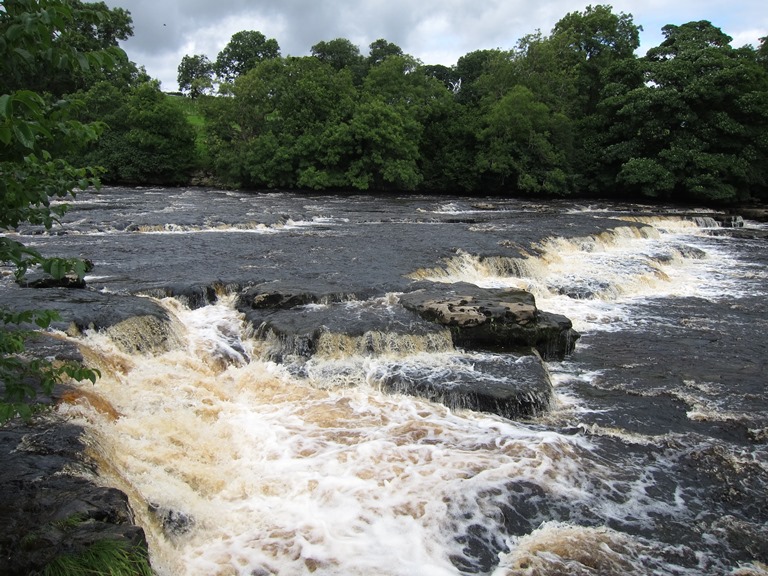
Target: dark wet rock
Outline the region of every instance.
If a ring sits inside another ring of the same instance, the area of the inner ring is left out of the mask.
[[[410,366],[404,365],[382,369],[384,373],[376,375],[372,378],[388,391],[419,396],[445,405],[453,409],[468,409],[497,414],[512,419],[534,417],[549,410],[553,401],[553,389],[548,372],[540,357],[534,350],[528,355],[516,357],[509,355],[485,359],[473,358],[464,366],[439,366],[432,370],[424,366]]]
[[[31,357],[42,358],[46,358],[50,360],[60,361],[83,362],[83,357],[79,347],[74,341],[58,335],[44,332],[34,332],[29,335],[25,342],[25,350],[27,355]]]
[[[768,222],[768,208],[764,207],[753,207],[749,208],[743,208],[739,209],[740,214],[745,218],[752,220],[763,222]]]
[[[62,288],[34,289],[9,288],[0,292],[0,304],[13,310],[34,309],[55,310],[61,317],[51,326],[72,335],[78,335],[88,330],[105,331],[119,348],[130,353],[155,353],[177,348],[183,344],[173,317],[159,304],[151,299],[137,296],[106,293],[89,290],[74,291]]]
[[[744,222],[743,217],[739,215],[729,214],[715,215],[714,218],[722,227],[731,228],[741,228],[744,226]]]
[[[453,409],[469,409],[493,413],[509,418],[530,417],[548,410],[552,401],[552,388],[548,373],[537,351],[529,346],[521,356],[506,355],[502,357],[472,357],[461,361],[459,353],[451,356],[452,365],[441,364],[432,368],[408,361],[409,355],[425,352],[454,352],[453,341],[449,328],[431,318],[424,318],[390,300],[341,302],[315,305],[316,297],[291,302],[292,295],[267,294],[268,298],[257,302],[265,307],[246,310],[246,317],[254,326],[256,336],[265,341],[264,356],[271,361],[286,363],[297,376],[305,376],[304,363],[315,357],[330,359],[361,355],[384,358],[369,379],[387,391],[419,396],[445,405]],[[554,321],[545,314],[537,313],[527,305],[524,310],[516,310],[522,322],[530,315],[530,321],[545,323]],[[266,307],[269,302],[274,308]]]
[[[259,309],[246,312],[246,317],[254,326],[256,335],[269,343],[267,354],[269,360],[281,362],[288,358],[309,358],[317,354],[331,357],[347,354],[376,355],[386,353],[404,353],[420,351],[434,351],[443,349],[449,340],[440,337],[444,329],[432,323],[424,321],[399,306],[389,306],[383,303],[367,301],[358,302],[297,306],[287,309]]]
[[[195,527],[195,521],[193,517],[183,512],[165,507],[159,505],[155,503],[148,503],[148,511],[155,515],[160,522],[166,535],[172,537],[181,536],[190,532]]]
[[[243,288],[242,283],[218,281],[211,284],[185,284],[181,283],[170,285],[165,285],[154,288],[144,288],[137,294],[159,299],[173,297],[189,308],[193,310],[215,303],[222,296],[239,293]]]
[[[2,574],[12,576],[37,573],[53,560],[65,554],[78,555],[96,543],[106,541],[118,542],[128,547],[138,547],[146,552],[147,546],[143,530],[135,525],[127,496],[119,490],[98,485],[95,463],[86,456],[82,429],[50,413],[26,423],[14,420],[0,428],[0,516],[0,557],[3,567]]]
[[[239,295],[237,301],[237,308],[242,311],[251,309],[255,310],[266,309],[289,309],[299,306],[304,306],[308,304],[314,304],[320,301],[321,296],[310,292],[265,290],[259,287],[253,287],[248,289]]]
[[[472,349],[513,350],[529,347],[535,347],[545,359],[556,358],[561,359],[572,352],[579,334],[573,330],[571,321],[563,316],[537,310],[533,295],[525,291],[516,289],[484,289],[468,283],[458,283],[449,286],[437,285],[430,289],[424,289],[402,295],[399,300],[406,308],[415,312],[425,319],[447,327],[451,330],[455,343],[459,346]]]
[[[721,236],[729,236],[735,238],[761,240],[768,239],[768,230],[756,228],[722,228],[710,231],[710,234]]]
[[[19,285],[28,288],[70,288],[79,289],[87,287],[85,281],[75,275],[66,275],[61,278],[56,278],[43,272],[33,274],[29,273],[23,279],[19,281]]]
[[[85,280],[72,273],[67,274],[60,278],[56,278],[38,267],[27,271],[22,279],[16,281],[20,286],[30,288],[71,288],[78,289],[85,288],[86,284]],[[92,270],[94,266],[92,261],[88,260],[84,260],[85,266],[85,271],[88,272]]]
[[[274,282],[252,286],[242,291],[238,296],[235,305],[238,310],[247,314],[250,310],[285,310],[311,304],[330,304],[361,299],[371,295],[372,291],[348,291],[332,286],[325,286],[320,279],[312,289],[308,289],[290,284]]]

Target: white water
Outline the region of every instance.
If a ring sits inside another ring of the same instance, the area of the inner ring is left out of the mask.
[[[584,471],[579,464],[590,445],[582,438],[540,432],[493,417],[470,413],[452,414],[446,408],[410,397],[384,394],[360,381],[356,387],[321,389],[293,379],[275,365],[258,361],[221,367],[221,357],[238,358],[232,337],[240,333],[239,319],[225,303],[195,311],[175,309],[189,331],[191,348],[146,359],[124,356],[100,335],[93,335],[87,342],[87,358],[104,372],[96,387],[120,416],[116,420],[75,406],[68,410],[83,414],[96,426],[94,448],[133,499],[134,508],[149,531],[153,565],[163,574],[199,575],[268,573],[302,574],[315,569],[327,574],[457,574],[448,556],[461,551],[445,525],[458,521],[455,508],[482,521],[482,511],[473,509],[471,494],[505,483],[509,478],[527,479],[556,494],[577,496]],[[167,536],[146,508],[149,503],[186,514],[195,521],[187,533]],[[247,348],[249,343],[238,341],[236,348]]]
[[[249,339],[240,317],[226,300],[192,312],[171,299],[164,303],[182,324],[188,347],[151,357],[126,356],[103,335],[92,333],[82,346],[88,362],[103,372],[94,390],[112,409],[82,403],[61,408],[91,427],[93,449],[108,472],[108,480],[126,491],[149,539],[153,565],[162,576],[281,574],[396,575],[460,573],[449,557],[462,555],[462,546],[455,540],[472,524],[494,526],[493,492],[503,495],[509,482],[534,484],[551,500],[593,505],[603,517],[634,518],[641,525],[656,513],[674,514],[682,502],[658,503],[644,493],[654,479],[643,476],[627,481],[593,455],[593,445],[584,436],[566,435],[473,412],[452,412],[440,405],[405,396],[384,394],[367,377],[382,363],[408,360],[387,358],[335,360],[354,369],[330,385],[325,377],[304,380],[291,376],[283,367],[258,359],[261,344]],[[462,255],[442,269],[419,275],[446,282],[469,281],[482,286],[518,286],[534,291],[540,308],[569,315],[578,330],[612,329],[633,319],[632,301],[650,296],[697,295],[714,298],[728,283],[727,263],[710,251],[704,260],[675,256],[661,263],[654,257],[682,238],[690,243],[694,229],[682,221],[668,224],[668,230],[626,228],[614,234],[574,242],[553,240],[541,247],[542,255],[525,262],[526,278],[501,275],[472,255]],[[527,536],[509,539],[495,574],[643,574],[653,545],[611,530],[548,522]],[[608,287],[591,300],[575,300],[556,293],[563,280],[585,287],[598,278]],[[631,495],[624,506],[592,499],[595,485]],[[164,529],[149,506],[191,519],[175,529]],[[724,275],[717,284],[710,280],[715,267]],[[577,410],[566,397],[562,409]]]
[[[553,237],[535,247],[539,253],[523,259],[500,258],[481,259],[471,254],[461,253],[440,267],[414,272],[413,278],[447,283],[466,282],[487,288],[516,287],[532,292],[540,309],[565,315],[571,319],[577,332],[617,330],[638,320],[635,305],[646,298],[699,297],[715,301],[724,293],[736,294],[743,289],[739,283],[742,270],[737,269],[728,255],[708,242],[700,223],[680,218],[649,218],[624,218],[629,221],[644,223],[645,227],[620,227],[593,236],[568,239]]]

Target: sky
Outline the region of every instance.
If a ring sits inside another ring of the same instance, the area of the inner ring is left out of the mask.
[[[599,1],[580,0],[214,0],[106,0],[107,6],[127,9],[133,17],[134,36],[120,45],[132,61],[145,67],[150,76],[161,81],[161,88],[166,91],[177,91],[177,70],[183,56],[201,54],[213,61],[235,32],[253,29],[277,40],[283,56],[308,56],[312,46],[321,41],[346,38],[359,47],[362,54],[367,56],[369,44],[381,38],[400,46],[405,52],[427,64],[454,65],[463,54],[482,49],[513,49],[519,39],[538,30],[547,36],[557,21],[570,12],[583,11],[589,4],[598,5]],[[668,24],[680,25],[692,21],[707,20],[733,38],[732,46],[757,45],[760,37],[768,36],[768,11],[763,0],[616,0],[601,3],[612,5],[614,13],[631,14],[636,25],[642,26],[640,54],[662,42],[661,28]]]

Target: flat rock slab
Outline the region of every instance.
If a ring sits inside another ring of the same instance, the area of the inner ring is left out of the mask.
[[[296,376],[305,376],[305,363],[310,362],[315,371],[322,362],[335,362],[333,371],[345,371],[341,364],[360,356],[376,357],[376,369],[366,378],[388,392],[414,395],[445,404],[452,409],[470,409],[497,414],[509,418],[527,418],[543,413],[552,405],[553,393],[549,375],[537,350],[521,341],[515,345],[520,354],[469,354],[455,350],[451,327],[478,327],[487,322],[487,314],[523,326],[539,327],[549,319],[537,310],[532,295],[520,290],[503,300],[490,293],[477,299],[475,307],[464,303],[442,302],[422,315],[402,304],[404,297],[342,302],[337,294],[316,294],[304,291],[265,291],[251,288],[238,298],[238,309],[244,313],[254,332],[265,343],[262,353],[265,359],[285,364]]]
[[[451,346],[450,337],[445,328],[422,319],[401,307],[378,301],[359,301],[321,305],[311,304],[283,308],[286,298],[276,299],[277,309],[261,308],[245,311],[246,319],[253,326],[256,336],[267,342],[267,359],[278,362],[309,358],[317,354],[325,356],[401,354],[442,351]]]
[[[50,288],[25,288],[8,286],[0,291],[0,306],[7,306],[10,310],[42,309],[56,311],[60,317],[52,326],[74,337],[88,330],[105,331],[120,349],[129,353],[156,353],[178,348],[183,344],[173,317],[157,302],[149,298],[123,294],[106,293],[88,289]]]
[[[540,311],[536,306],[534,296],[526,291],[511,288],[501,289],[485,289],[466,282],[447,285],[439,284],[402,295],[399,300],[404,307],[417,313],[423,318],[447,327],[451,330],[455,344],[471,349],[485,349],[501,351],[510,351],[533,347],[546,359],[554,358],[561,359],[572,352],[579,334],[573,330],[571,321],[564,316]]]

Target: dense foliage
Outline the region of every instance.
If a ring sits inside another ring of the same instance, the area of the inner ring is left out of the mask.
[[[80,146],[72,147],[68,156],[71,162],[80,165],[98,165],[103,170],[101,178],[108,182],[118,182],[142,185],[174,185],[186,182],[195,165],[195,135],[182,110],[175,106],[171,99],[161,92],[157,83],[152,81],[144,81],[122,89],[109,82],[99,82],[83,93],[78,94],[84,105],[77,118],[85,122],[100,122],[105,124],[103,132],[98,141]]]
[[[76,142],[94,140],[98,135],[100,127],[79,122],[72,118],[78,104],[75,100],[58,97],[55,92],[66,72],[78,80],[100,68],[107,73],[119,64],[116,50],[107,50],[101,45],[90,46],[79,34],[90,25],[94,32],[110,17],[104,9],[85,9],[79,2],[65,3],[58,0],[2,0],[0,14],[0,208],[0,264],[9,265],[18,279],[29,269],[37,266],[57,279],[71,273],[82,278],[86,263],[76,260],[45,257],[5,234],[24,222],[51,228],[65,209],[65,205],[51,202],[74,194],[73,190],[97,184],[93,169],[75,168],[61,158],[61,153]],[[42,311],[12,311],[0,308],[0,422],[16,414],[28,415],[31,409],[25,401],[36,394],[38,387],[49,393],[56,383],[69,377],[95,379],[95,373],[73,363],[55,364],[45,360],[25,358],[26,327],[46,327],[56,315]],[[27,87],[43,85],[41,70],[52,70],[48,92],[35,92]]]
[[[453,67],[425,65],[382,38],[371,44],[366,58],[352,42],[342,38],[316,43],[307,57],[280,57],[278,44],[256,32],[237,33],[213,64],[204,56],[186,56],[179,68],[180,87],[196,99],[206,127],[205,148],[209,153],[208,172],[223,184],[255,188],[402,190],[548,196],[591,195],[616,198],[644,198],[721,203],[767,198],[768,73],[765,38],[759,47],[732,48],[730,38],[708,21],[664,27],[664,42],[638,57],[640,27],[627,15],[602,4],[565,15],[547,36],[538,33],[525,36],[513,50],[481,50],[464,55]],[[212,96],[216,84],[224,88]]]

